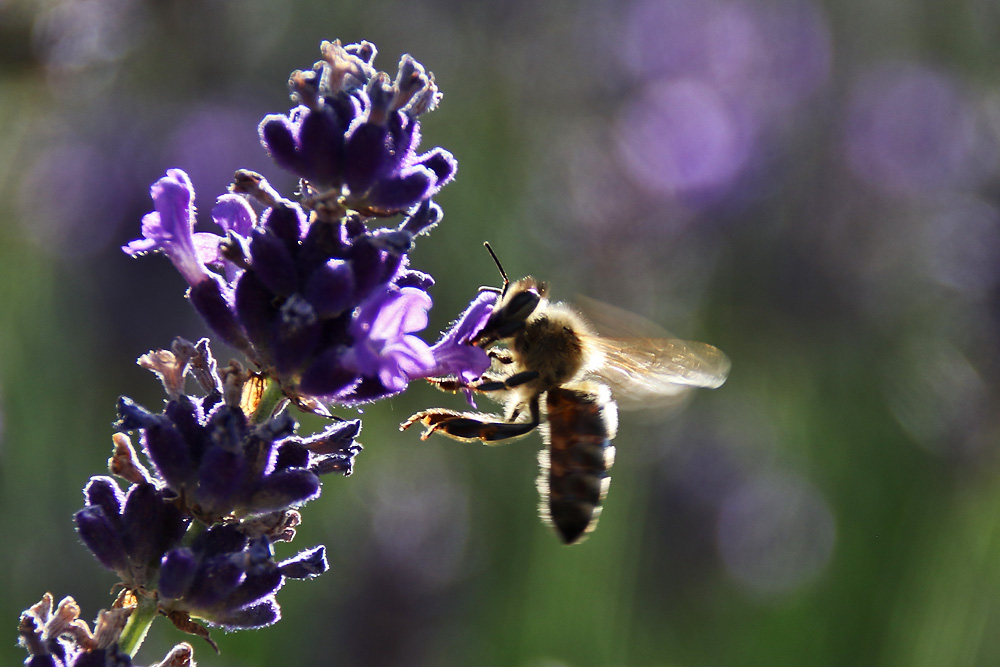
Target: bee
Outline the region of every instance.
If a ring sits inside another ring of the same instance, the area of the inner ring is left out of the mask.
[[[483,287],[500,294],[490,316],[472,344],[485,348],[493,361],[490,371],[469,385],[456,378],[435,378],[430,381],[445,391],[471,390],[505,402],[504,415],[434,408],[416,413],[400,425],[402,431],[419,422],[426,427],[421,440],[437,432],[458,440],[490,444],[522,437],[540,427],[546,447],[539,453],[540,475],[536,483],[541,497],[540,512],[543,521],[552,525],[564,543],[573,545],[594,529],[610,482],[609,472],[614,460],[618,413],[614,396],[641,405],[659,405],[693,387],[716,388],[725,383],[731,363],[723,352],[708,344],[667,338],[611,337],[599,336],[582,316],[566,303],[549,301],[547,285],[529,276],[511,283],[489,243],[485,244],[504,279],[502,289]]]

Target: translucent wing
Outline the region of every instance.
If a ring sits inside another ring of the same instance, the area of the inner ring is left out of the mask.
[[[675,396],[692,387],[717,388],[725,382],[731,365],[727,356],[718,348],[704,343],[666,338],[623,338],[596,336],[588,336],[585,343],[603,357],[603,362],[592,371],[610,385],[616,398],[641,405],[646,400],[658,403],[660,399]]]

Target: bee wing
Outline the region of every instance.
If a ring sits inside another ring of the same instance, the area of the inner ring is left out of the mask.
[[[642,403],[676,396],[693,387],[714,388],[721,386],[726,380],[731,364],[727,356],[719,349],[709,344],[668,338],[632,338],[588,336],[585,342],[603,357],[602,362],[592,372],[609,384],[616,397],[641,407]]]

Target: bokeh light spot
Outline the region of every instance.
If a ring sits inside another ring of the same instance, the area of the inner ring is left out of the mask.
[[[85,257],[102,250],[112,242],[123,222],[126,200],[120,196],[120,184],[115,165],[99,150],[90,144],[69,143],[56,146],[40,154],[35,162],[27,171],[21,183],[19,220],[24,233],[49,254],[61,257]]]
[[[977,452],[971,451],[979,446],[974,437],[986,415],[991,413],[986,385],[968,358],[949,342],[929,336],[915,336],[901,342],[897,354],[888,367],[886,387],[887,398],[891,411],[900,424],[922,448],[946,458],[958,458]]]
[[[787,473],[771,473],[753,478],[731,492],[720,507],[717,528],[717,547],[727,572],[741,585],[754,593],[768,595],[787,594],[811,581],[823,571],[832,555],[836,539],[835,522],[830,507],[816,488],[803,478]]]
[[[857,177],[886,193],[912,196],[924,193],[932,194],[969,184],[975,175],[975,152],[977,141],[975,117],[956,81],[945,72],[911,63],[895,63],[877,66],[860,79],[854,89],[847,119],[845,142],[849,166]]]
[[[922,244],[932,278],[941,284],[974,297],[988,294],[1000,281],[1000,214],[995,207],[980,199],[974,198],[951,198],[930,221]]]
[[[670,195],[694,193],[727,185],[745,163],[748,151],[747,143],[736,119],[722,98],[711,87],[692,80],[654,84],[624,109],[618,121],[619,156],[622,163],[637,183],[657,194]]]

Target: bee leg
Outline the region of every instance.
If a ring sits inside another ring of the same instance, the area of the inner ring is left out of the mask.
[[[469,385],[469,388],[481,392],[504,391],[520,386],[535,379],[540,375],[537,371],[523,371],[504,378],[500,378],[493,380],[479,382],[475,384]]]
[[[481,378],[478,383],[467,383],[455,377],[435,377],[425,378],[428,382],[440,390],[455,393],[468,389],[474,390],[478,390],[478,384],[484,381],[493,382],[500,381],[502,377],[492,374],[484,374]]]
[[[530,381],[538,377],[538,373],[534,371],[524,371],[505,378],[492,375],[484,375],[481,381],[474,383],[466,383],[457,378],[448,377],[440,378],[427,378],[428,382],[443,391],[456,392],[467,389],[483,393],[508,390]]]
[[[432,409],[416,413],[400,425],[400,431],[405,430],[417,422],[421,422],[427,427],[421,435],[422,440],[428,439],[432,433],[439,432],[455,439],[468,441],[475,440],[490,443],[520,437],[529,433],[537,427],[540,423],[538,398],[533,398],[529,406],[531,419],[527,422],[496,421],[499,415],[484,413],[460,412],[443,409]]]
[[[468,388],[468,384],[457,378],[449,377],[429,377],[431,378],[426,378],[429,383],[442,391],[455,393],[464,389]]]
[[[428,439],[432,433],[438,432],[458,440],[479,440],[483,442],[494,442],[522,436],[537,428],[537,423],[515,423],[496,421],[498,415],[483,413],[463,413],[441,409],[417,412],[400,425],[400,430],[405,430],[417,422],[421,422],[427,427],[421,435],[422,440]]]

